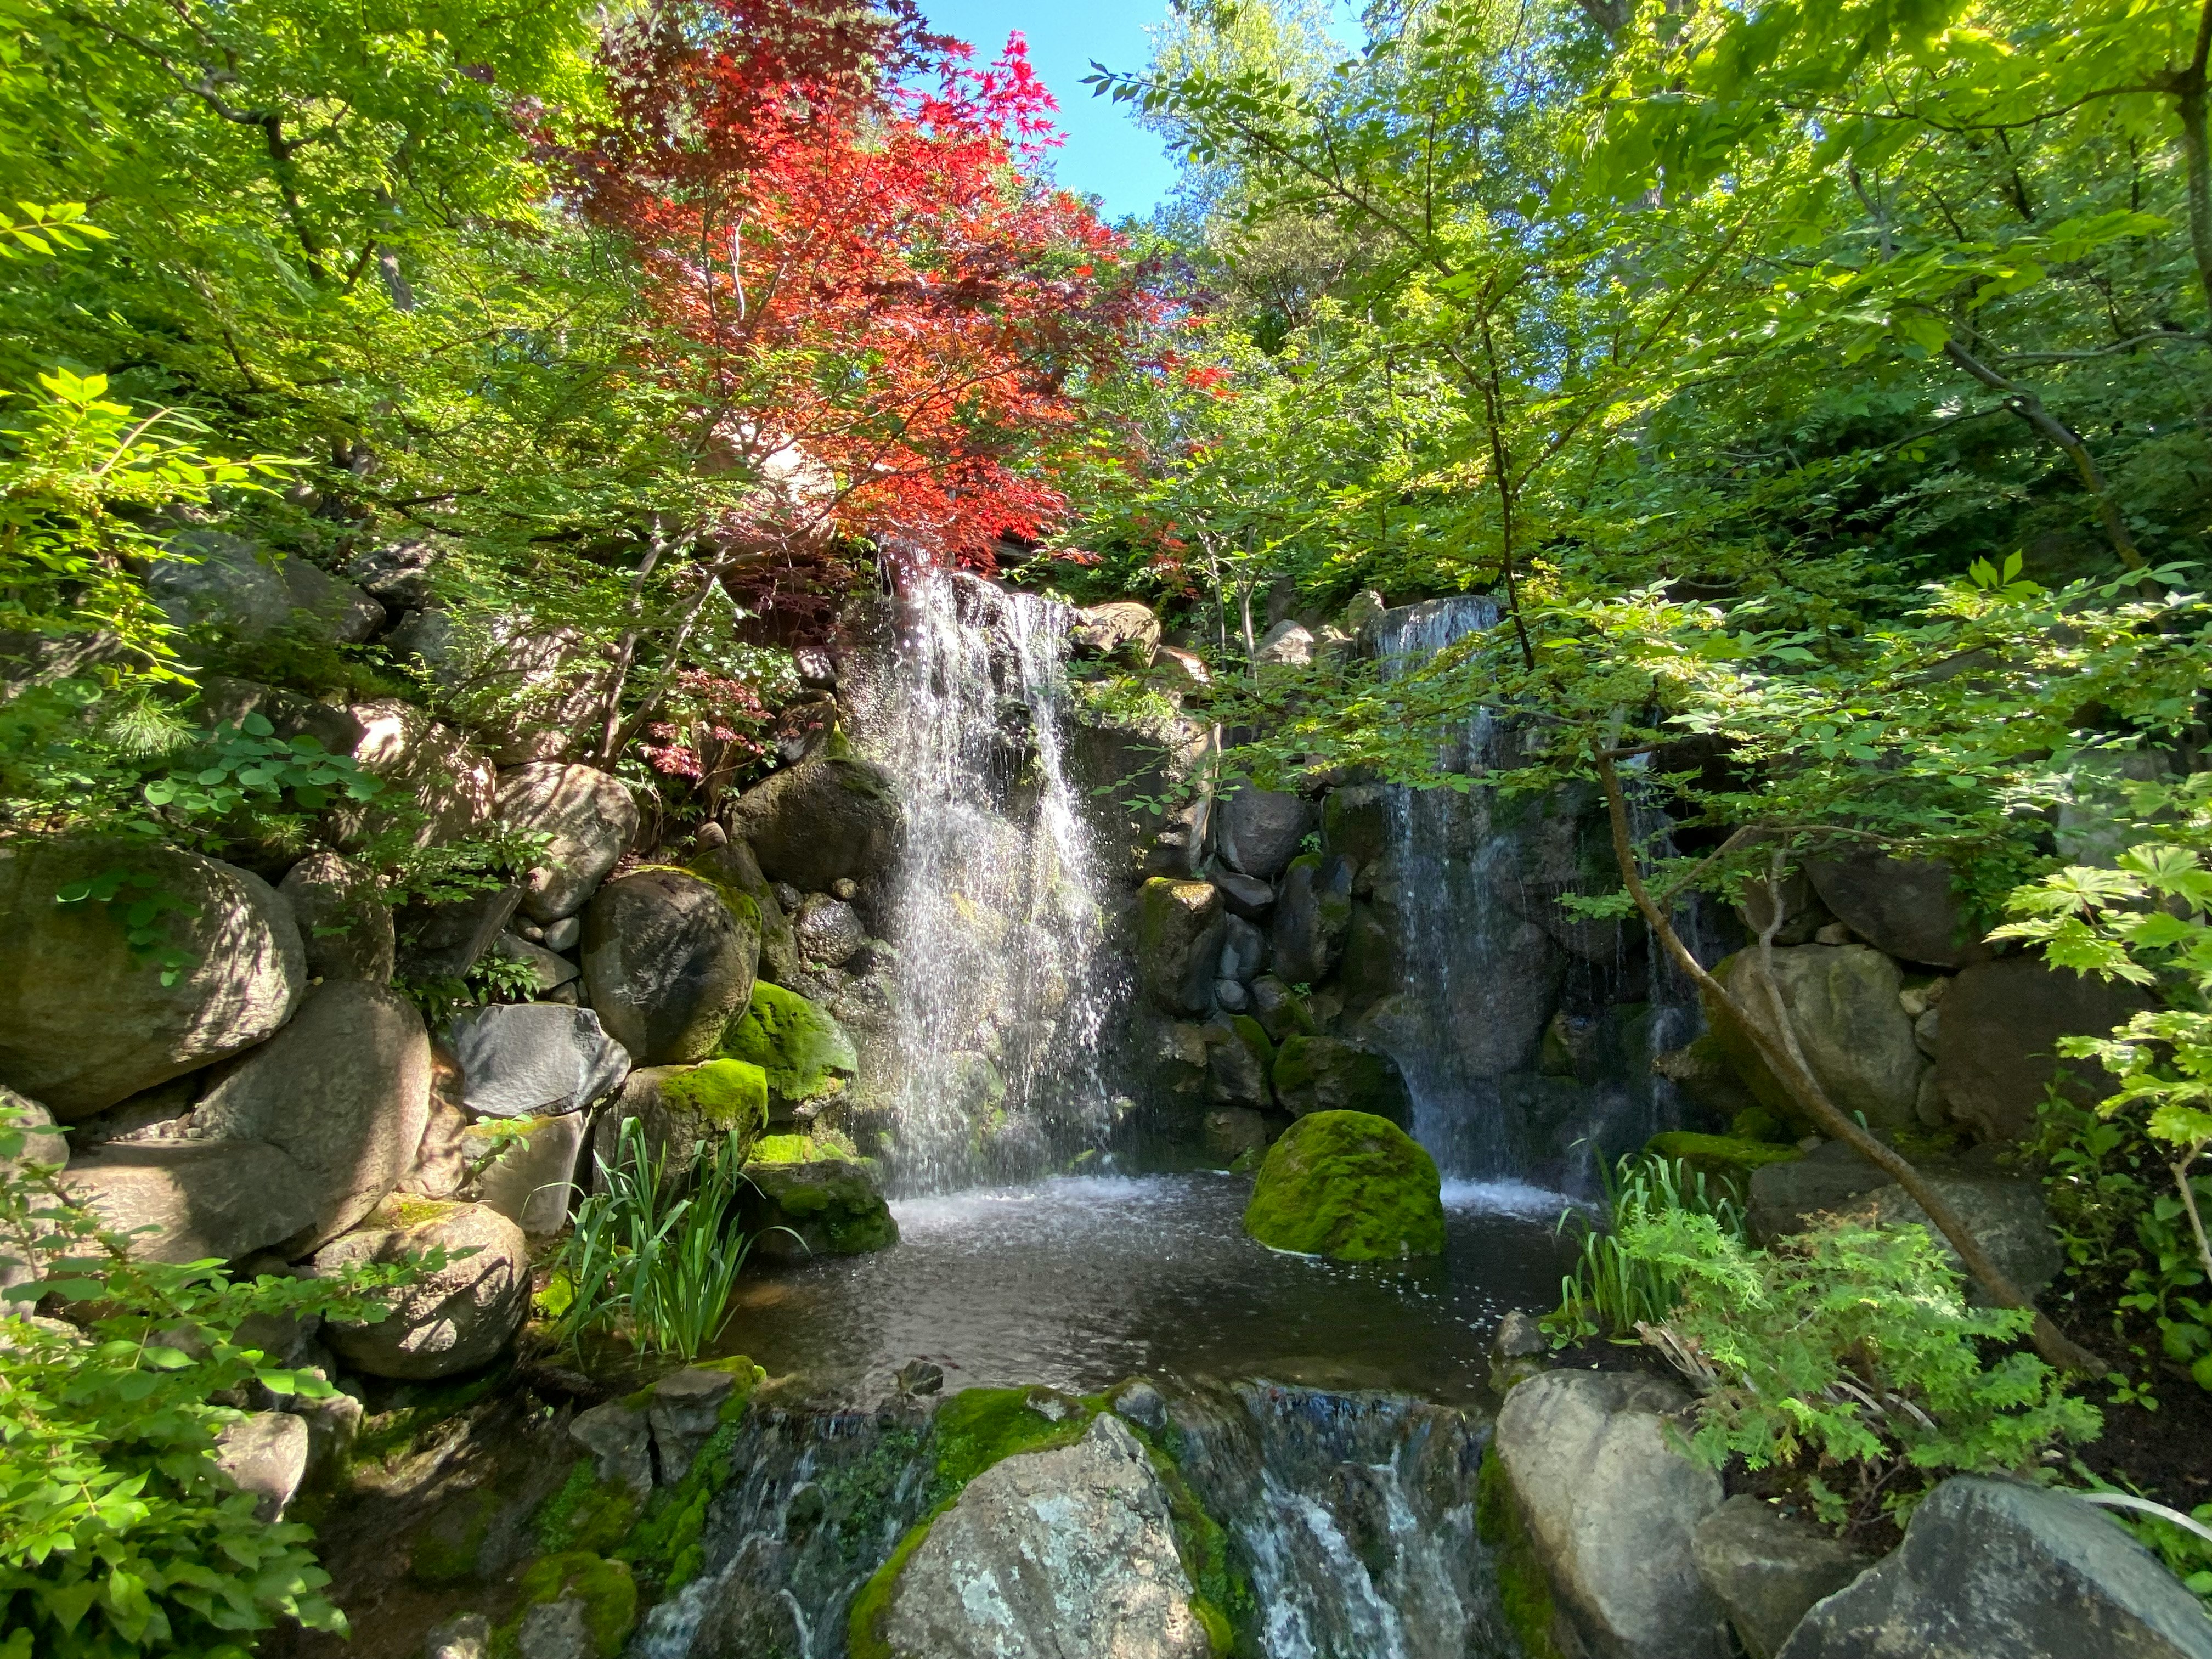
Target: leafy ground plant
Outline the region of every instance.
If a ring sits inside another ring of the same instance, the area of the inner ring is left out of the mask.
[[[1607,1218],[1601,1226],[1579,1208],[1563,1212],[1559,1230],[1580,1229],[1581,1251],[1574,1268],[1562,1279],[1560,1305],[1541,1322],[1558,1347],[1601,1335],[1632,1341],[1640,1323],[1663,1322],[1676,1304],[1683,1287],[1680,1274],[1662,1263],[1626,1248],[1623,1231],[1638,1220],[1674,1212],[1710,1218],[1722,1236],[1741,1241],[1744,1225],[1742,1208],[1730,1190],[1676,1162],[1646,1152],[1626,1155],[1611,1169],[1600,1165]]]
[[[278,1367],[239,1335],[246,1319],[326,1316],[374,1322],[386,1316],[386,1293],[419,1271],[414,1267],[363,1267],[324,1279],[234,1279],[212,1261],[178,1266],[132,1260],[122,1237],[72,1201],[46,1167],[23,1160],[27,1138],[17,1115],[0,1110],[0,1656],[7,1659],[125,1659],[140,1654],[235,1659],[281,1620],[343,1634],[345,1615],[322,1594],[329,1576],[318,1565],[307,1526],[257,1521],[254,1497],[240,1492],[216,1465],[216,1435],[245,1413],[217,1402],[253,1385],[279,1396],[326,1397],[332,1390],[319,1376]],[[68,1319],[38,1316],[40,1305],[65,1310]]]

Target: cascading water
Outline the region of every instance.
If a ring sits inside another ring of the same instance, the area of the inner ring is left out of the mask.
[[[1031,1174],[1085,1139],[1108,1108],[1099,1068],[1100,1033],[1121,990],[1120,972],[1106,951],[1100,881],[1066,763],[1066,607],[962,575],[922,571],[902,597],[895,661],[874,683],[860,719],[871,746],[894,777],[907,810],[904,848],[888,911],[899,988],[890,1087],[896,1133],[890,1156],[898,1190],[927,1193]]]

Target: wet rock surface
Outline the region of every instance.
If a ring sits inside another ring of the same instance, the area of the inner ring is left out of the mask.
[[[664,1065],[702,1060],[714,1054],[728,1024],[745,1009],[753,988],[759,951],[758,925],[730,910],[714,887],[689,873],[647,870],[601,888],[586,911],[580,945],[584,979],[604,1028],[639,1064]]]

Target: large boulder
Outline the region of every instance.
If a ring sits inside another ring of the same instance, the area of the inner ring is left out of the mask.
[[[666,1065],[699,1060],[714,1054],[730,1021],[745,1007],[753,988],[759,948],[758,927],[730,910],[714,885],[682,872],[656,869],[639,872],[601,888],[586,911],[581,943],[584,980],[606,1031],[641,1065]]]
[[[478,1116],[523,1118],[578,1111],[617,1090],[632,1066],[627,1050],[606,1036],[594,1011],[555,1004],[495,1005],[462,1015],[453,1023],[449,1041],[463,1079],[462,1104]]]
[[[1255,1019],[1240,1015],[1224,1025],[1214,1024],[1203,1028],[1208,1053],[1207,1099],[1217,1103],[1263,1109],[1273,1104],[1270,1076],[1275,1060],[1274,1046]]]
[[[1671,1382],[1639,1374],[1553,1370],[1521,1382],[1508,1394],[1496,1425],[1494,1449],[1536,1554],[1548,1571],[1562,1610],[1593,1651],[1625,1659],[1724,1659],[1728,1650],[1723,1608],[1699,1576],[1692,1551],[1696,1528],[1722,1502],[1721,1481],[1670,1446],[1662,1419],[1688,1403],[1686,1393]]]
[[[307,1468],[310,1433],[307,1419],[287,1412],[252,1412],[224,1425],[216,1435],[216,1468],[237,1489],[256,1498],[255,1519],[267,1525],[279,1520],[300,1486]]]
[[[0,1158],[0,1174],[24,1164],[39,1164],[53,1170],[65,1167],[70,1160],[70,1145],[46,1107],[0,1085],[0,1109],[11,1115],[0,1121],[0,1127],[12,1128],[23,1135],[21,1152],[14,1158]]]
[[[1249,1236],[1274,1249],[1354,1261],[1440,1255],[1444,1248],[1445,1227],[1438,1171],[1430,1155],[1388,1118],[1353,1111],[1322,1111],[1299,1118],[1273,1144],[1261,1169],[1243,1224]]]
[[[217,1140],[266,1142],[287,1154],[306,1175],[313,1195],[313,1232],[301,1248],[313,1248],[356,1223],[390,1192],[412,1164],[428,1119],[432,1064],[429,1042],[421,1015],[411,1003],[384,987],[343,981],[325,982],[310,993],[295,1017],[276,1036],[243,1057],[200,1103],[192,1116],[195,1137]]]
[[[731,831],[747,839],[765,875],[805,890],[827,891],[840,879],[863,881],[889,866],[898,848],[902,817],[895,789],[882,769],[856,759],[832,756],[811,760],[775,774],[740,797],[731,810]]]
[[[972,1480],[952,1507],[933,1522],[897,1577],[882,1632],[895,1659],[1207,1659],[1215,1651],[1192,1601],[1194,1592],[1177,1551],[1170,1496],[1141,1443],[1117,1417],[1102,1413],[1074,1445],[1009,1456]]]
[[[484,1204],[458,1204],[404,1197],[387,1200],[356,1231],[329,1243],[313,1260],[317,1273],[329,1274],[355,1262],[394,1263],[442,1249],[446,1266],[422,1276],[396,1296],[389,1316],[375,1324],[329,1321],[323,1328],[330,1346],[352,1367],[368,1375],[403,1379],[437,1378],[477,1368],[498,1357],[521,1326],[529,1303],[530,1273],[526,1239],[514,1222]]]
[[[353,756],[365,734],[362,724],[349,711],[296,692],[248,680],[218,675],[202,675],[191,714],[200,725],[209,727],[242,727],[249,716],[258,714],[270,723],[273,737],[283,741],[311,737],[332,756]]]
[[[587,1114],[577,1112],[522,1119],[489,1119],[463,1130],[460,1142],[465,1166],[476,1168],[473,1198],[517,1224],[527,1236],[542,1237],[559,1231],[567,1221],[588,1121]]]
[[[300,860],[287,872],[276,890],[290,903],[301,940],[308,976],[326,981],[356,981],[379,986],[388,985],[394,971],[396,939],[393,919],[372,872],[334,853],[320,852]]]
[[[182,531],[169,544],[171,556],[155,562],[148,575],[148,589],[176,628],[214,628],[243,640],[256,640],[278,629],[305,629],[335,641],[355,642],[370,638],[385,623],[384,607],[353,585],[333,578],[302,558],[275,556],[239,538],[210,527]]]
[[[492,760],[412,705],[398,699],[379,699],[349,708],[365,732],[353,757],[362,771],[382,781],[386,787],[366,805],[343,807],[331,813],[331,828],[341,846],[357,847],[386,835],[403,835],[418,848],[460,840],[482,828],[495,814],[498,779]]]
[[[1780,1651],[1780,1659],[1936,1659],[1997,1655],[2019,1659],[2212,1659],[2212,1625],[2195,1596],[2113,1520],[2075,1498],[2002,1480],[1961,1476],[1947,1480],[1914,1510],[1902,1545],[1855,1582],[1814,1606]]]
[[[1138,923],[1138,973],[1146,993],[1160,1010],[1170,1013],[1203,1014],[1211,1005],[1217,966],[1224,931],[1220,890],[1209,882],[1157,877],[1146,881],[1140,893]]]
[[[857,911],[847,901],[825,894],[811,894],[803,900],[793,925],[803,959],[806,963],[835,968],[845,966],[866,944],[866,933]]]
[[[1692,1536],[1692,1557],[1701,1579],[1723,1607],[1749,1659],[1773,1659],[1812,1605],[1850,1583],[1873,1560],[1802,1516],[1791,1517],[1756,1496],[1746,1492],[1729,1499],[1698,1522]]]
[[[460,979],[482,959],[513,921],[522,895],[518,884],[434,900],[412,900],[395,918],[398,967],[406,977],[419,981],[441,978]]]
[[[629,1075],[618,1103],[599,1115],[593,1134],[595,1156],[611,1169],[617,1162],[623,1127],[630,1118],[640,1120],[649,1157],[661,1161],[665,1182],[672,1186],[685,1177],[697,1152],[713,1146],[734,1130],[746,1144],[756,1140],[768,1125],[769,1092],[768,1079],[761,1066],[740,1060],[720,1059],[693,1066],[641,1068]]]
[[[1954,884],[1951,866],[1940,861],[1897,859],[1869,849],[1808,863],[1806,872],[1821,901],[1834,915],[1874,947],[1905,961],[1952,969],[1986,959],[1990,954]]]
[[[1866,1225],[1930,1225],[1924,1212],[1887,1174],[1863,1158],[1845,1141],[1828,1142],[1802,1158],[1768,1164],[1750,1174],[1747,1223],[1755,1240],[1763,1245],[1803,1231],[1827,1215]],[[1980,1149],[1960,1158],[1915,1158],[1914,1164],[1972,1229],[2005,1273],[2032,1296],[2054,1279],[2063,1261],[2037,1182],[2004,1171],[1988,1152]],[[1965,1267],[1937,1232],[1933,1235],[1961,1273]]]
[[[1284,1109],[1297,1117],[1318,1112],[1349,1111],[1383,1117],[1404,1128],[1412,1126],[1412,1101],[1401,1069],[1388,1054],[1358,1043],[1317,1035],[1295,1034],[1285,1037],[1274,1058],[1272,1081]]]
[[[1279,977],[1292,984],[1314,984],[1328,977],[1342,956],[1352,912],[1352,866],[1343,855],[1304,854],[1292,860],[1284,876],[1270,933],[1274,970]]]
[[[859,1069],[859,1054],[851,1039],[834,1016],[802,995],[781,987],[757,983],[744,1012],[727,1025],[719,1049],[722,1056],[757,1066],[764,1073],[770,1106],[781,1115],[798,1106],[817,1103],[840,1093]]]
[[[749,903],[757,920],[761,939],[757,977],[781,986],[794,983],[804,968],[796,932],[749,845],[742,840],[732,840],[698,854],[686,866],[691,873],[715,886],[732,911],[743,918]]]
[[[1398,829],[1389,790],[1380,785],[1356,785],[1332,791],[1322,803],[1322,834],[1325,850],[1348,858],[1355,866],[1368,866],[1379,861],[1396,845]]]
[[[343,575],[383,605],[402,609],[422,605],[431,596],[433,568],[443,555],[438,544],[421,538],[412,538],[367,548],[354,555],[344,568]]]
[[[137,1093],[265,1040],[293,1014],[308,980],[299,930],[284,900],[248,871],[137,839],[21,839],[0,848],[0,1082],[41,1101],[64,1123],[88,1116]],[[178,953],[167,964],[134,955],[120,910],[148,898],[169,905],[157,919],[161,946]],[[128,873],[112,905],[91,896],[60,900],[114,872]]]
[[[1773,950],[1773,970],[1796,1036],[1812,1072],[1834,1104],[1879,1130],[1917,1124],[1915,1108],[1926,1062],[1914,1039],[1912,1021],[1900,1006],[1901,971],[1893,959],[1864,945],[1808,945]],[[1747,1030],[1715,999],[1707,998],[1707,1019],[1739,1076],[1768,1109],[1808,1129],[1804,1115],[1758,1052]],[[1773,1024],[1755,948],[1735,953],[1719,964],[1713,975],[1763,1030]]]
[[[746,1195],[742,1212],[756,1250],[770,1260],[800,1261],[823,1256],[855,1255],[888,1248],[898,1243],[898,1225],[866,1166],[846,1158],[813,1155],[813,1144],[799,1136],[776,1136],[761,1142],[744,1170],[753,1189]]]
[[[1213,814],[1213,831],[1219,854],[1234,872],[1268,880],[1280,874],[1297,854],[1306,836],[1316,826],[1313,805],[1295,793],[1263,790],[1248,784],[1221,798]]]
[[[179,1264],[210,1259],[233,1260],[272,1247],[285,1246],[316,1224],[321,1185],[278,1149],[258,1142],[112,1141],[88,1156],[74,1158],[63,1183],[112,1231],[134,1235],[131,1253],[146,1261]]]
[[[2014,1140],[2033,1133],[2039,1105],[2061,1063],[2056,1054],[2057,1040],[2066,1035],[2103,1036],[2152,1005],[2134,986],[2050,968],[2038,957],[2021,954],[1972,965],[1951,981],[1940,1004],[1936,1074],[1939,1089],[1954,1117],[1970,1126],[1985,1140]],[[2094,1060],[2064,1060],[2069,1093],[2084,1102],[2109,1092],[2110,1081]]]
[[[496,810],[501,821],[517,830],[547,833],[552,837],[543,857],[526,878],[521,908],[532,920],[544,924],[578,913],[616,865],[636,835],[640,815],[629,791],[609,774],[591,767],[547,761],[511,768],[499,774]]]
[[[1162,630],[1157,616],[1149,606],[1134,600],[1116,600],[1080,609],[1074,613],[1068,633],[1074,654],[1104,657],[1124,652],[1139,665],[1149,665],[1160,645]]]

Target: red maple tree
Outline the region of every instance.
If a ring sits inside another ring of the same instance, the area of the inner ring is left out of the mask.
[[[979,68],[962,43],[926,32],[910,3],[874,12],[839,0],[693,0],[652,10],[610,46],[618,117],[586,163],[587,210],[631,239],[643,264],[654,328],[647,368],[693,398],[701,465],[739,470],[757,484],[744,512],[709,533],[726,586],[757,602],[831,586],[860,547],[910,560],[991,569],[1000,542],[1041,538],[1066,505],[1052,478],[1051,455],[1081,424],[1083,381],[1120,363],[1155,305],[1124,241],[1076,198],[1039,181],[1031,165],[1054,137],[1051,96],[1034,76],[1018,34],[996,62]]]

